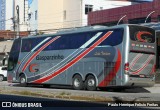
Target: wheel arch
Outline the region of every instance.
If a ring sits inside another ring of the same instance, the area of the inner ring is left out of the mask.
[[[18,77],[20,78],[20,76],[24,75],[26,79],[26,83],[27,81],[27,77],[25,73],[21,72]]]
[[[85,77],[80,73],[75,73],[74,75],[73,73],[72,79],[77,75],[81,76],[83,81],[85,80]]]

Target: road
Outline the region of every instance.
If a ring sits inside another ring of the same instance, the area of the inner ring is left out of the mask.
[[[106,109],[113,110],[128,110],[128,108],[131,110],[152,110],[159,109],[156,107],[130,107],[123,107],[117,106],[119,107],[112,106],[114,107],[107,107],[108,103],[103,104],[90,102],[74,101],[59,100],[53,99],[38,98],[32,97],[17,96],[9,95],[0,95],[1,98],[0,99],[1,102],[0,107],[1,110],[6,110],[10,109],[15,110],[22,110],[20,109],[27,110],[34,109],[36,110],[38,107],[38,110],[51,110],[55,109],[62,110],[95,110],[108,110]]]
[[[81,90],[83,91],[74,90],[68,87],[66,87],[63,89],[62,89],[63,87],[56,87],[44,88],[41,86],[35,85],[31,85],[27,87],[20,87],[19,84],[17,84],[7,83],[6,81],[4,82],[0,82],[0,87],[3,88],[7,89],[8,90],[22,90],[26,91],[24,90],[31,91],[41,91],[57,93],[60,92],[70,93],[74,95],[88,95],[86,96],[90,95],[106,97],[118,97],[123,99],[124,98],[129,100],[130,99],[143,99],[141,98],[148,100],[156,101],[160,101],[160,84],[156,84],[154,87],[146,88],[139,88],[127,89],[124,91],[119,92],[107,91],[87,91]]]
[[[44,88],[41,86],[35,85],[31,85],[27,87],[20,87],[19,84],[15,84],[4,82],[0,82],[0,87],[1,91],[3,89],[10,91],[24,91],[39,92],[44,93],[42,92],[49,93],[66,93],[73,96],[84,96],[88,97],[88,96],[102,97],[107,99],[108,98],[112,99],[114,102],[131,101],[149,101],[149,103],[157,103],[154,101],[158,101],[159,104],[160,102],[160,84],[156,84],[154,87],[148,88],[138,88],[128,89],[124,91],[120,92],[106,91],[83,91],[73,90],[69,87],[65,87],[65,89],[62,89],[62,87],[58,87]],[[87,102],[82,103],[84,104],[78,102],[74,103],[75,101],[70,100],[68,101],[72,103],[68,103],[59,101],[57,102],[62,106],[69,105],[74,105],[78,107],[84,107],[81,105],[89,105],[85,103]],[[8,98],[7,100],[6,96],[0,96],[0,101],[13,101],[16,99],[19,101],[23,98]],[[54,103],[55,101],[55,98],[54,101],[53,100],[53,99],[46,99],[48,100],[52,100],[52,102],[53,103],[49,105],[58,105]],[[160,108],[154,107],[152,108],[155,109],[160,109]],[[96,104],[92,103],[91,106],[93,106]],[[135,107],[134,107],[130,110],[137,108],[137,107]],[[118,108],[116,107],[111,107],[111,109],[114,108]],[[33,101],[35,101],[32,99],[28,99]],[[138,107],[142,109],[144,108],[142,107]],[[19,97],[17,96],[11,96],[14,97]],[[24,98],[22,99],[26,99],[28,98]],[[105,106],[106,104],[105,102],[105,104],[103,103]],[[103,108],[106,109],[106,107]],[[145,107],[144,107],[145,109],[147,108]],[[124,107],[119,107],[122,108]],[[44,100],[43,98],[42,100]],[[11,100],[12,99],[14,100]]]

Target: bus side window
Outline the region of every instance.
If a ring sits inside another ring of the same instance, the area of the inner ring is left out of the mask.
[[[29,39],[27,40],[23,40],[22,46],[22,50],[20,51],[25,52],[29,52],[31,50],[32,44],[32,38],[31,40]]]
[[[81,47],[85,42],[85,38],[86,36],[85,35],[87,34],[79,33],[77,34],[70,35],[70,39],[69,44],[71,44],[73,45],[70,45],[70,49],[76,49]]]
[[[118,44],[122,43],[123,37],[123,29],[117,29],[113,30],[113,33],[99,45],[101,46],[105,46],[106,45],[113,46],[120,45]]]
[[[41,38],[34,38],[30,39],[32,40],[31,50],[34,48],[46,38],[43,37]],[[41,46],[38,48],[34,50],[37,51]],[[44,45],[46,43],[41,44]],[[50,45],[49,44],[49,46],[50,46]]]

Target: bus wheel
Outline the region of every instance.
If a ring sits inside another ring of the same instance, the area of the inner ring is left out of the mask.
[[[0,75],[0,81],[1,83],[4,79],[4,76],[2,75]]]
[[[80,90],[84,89],[84,84],[81,76],[80,75],[76,75],[73,77],[72,84],[74,89],[76,90]]]
[[[20,77],[20,86],[25,86],[23,87],[27,86],[26,78],[24,74],[23,73]]]
[[[97,89],[96,86],[96,80],[94,76],[90,75],[89,75],[86,80],[85,82],[86,88],[87,90],[92,91],[96,90]]]

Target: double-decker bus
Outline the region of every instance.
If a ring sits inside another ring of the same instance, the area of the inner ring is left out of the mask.
[[[59,32],[55,34],[51,35],[44,35],[33,37],[21,38],[15,39],[10,52],[8,66],[8,82],[19,83],[22,85],[25,85],[30,83],[34,84],[51,85],[71,85],[75,89],[79,90],[83,89],[92,90],[96,90],[96,88],[109,87],[115,86],[117,87],[122,86],[126,87],[131,86],[153,86],[155,82],[156,51],[156,43],[155,32],[153,29],[136,25],[122,25],[110,27],[100,27],[95,26],[91,27],[76,28],[72,30]]]

